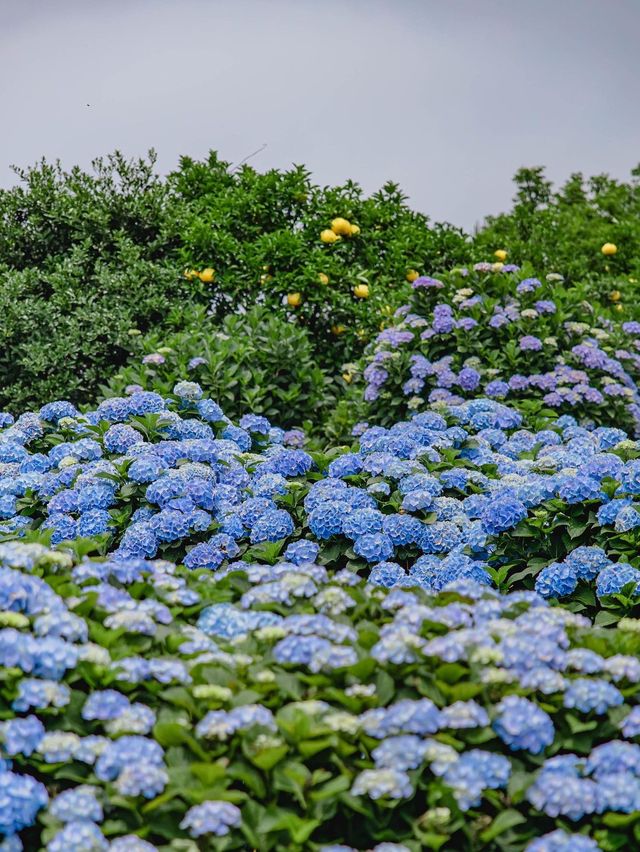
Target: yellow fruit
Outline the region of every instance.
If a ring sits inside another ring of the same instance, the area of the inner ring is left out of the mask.
[[[609,297],[611,301],[615,302],[619,302],[621,299],[621,292],[617,290],[615,290],[611,292]]]
[[[287,294],[287,301],[288,305],[292,307],[296,307],[300,305],[302,301],[302,297],[299,292],[295,292]]]
[[[324,273],[319,273],[318,277],[318,281],[322,284],[324,285],[328,285],[329,281],[329,277]]]
[[[614,309],[617,311],[622,311],[623,309],[623,305],[620,303],[618,303],[614,305]]]
[[[326,229],[321,232],[320,237],[321,241],[328,244],[334,243],[341,238],[331,229]]]
[[[184,277],[188,280],[192,280],[197,277],[198,277],[198,271],[194,269],[187,269],[184,273]]]
[[[357,224],[352,224],[350,227],[350,232],[351,236],[355,236],[359,234],[360,232],[360,228]]]
[[[369,297],[369,285],[362,283],[357,285],[353,288],[353,292],[356,297],[361,299],[365,299]]]
[[[348,372],[344,372],[342,375],[343,380],[347,383],[351,383],[352,379],[352,375]]]
[[[215,275],[214,269],[210,268],[206,268],[200,272],[198,276],[203,283],[209,283],[213,282]]]
[[[601,248],[602,254],[606,256],[613,255],[617,254],[617,246],[612,243],[605,243]]]
[[[415,270],[411,269],[407,271],[406,275],[406,279],[410,284],[414,281],[419,277],[419,273]]]
[[[499,249],[494,252],[494,256],[500,261],[504,262],[506,260],[507,256],[507,251],[503,249]]]
[[[332,333],[336,336],[343,334],[346,330],[345,326],[341,325],[333,325],[331,329]]]
[[[332,220],[331,225],[331,230],[334,234],[338,235],[342,235],[346,236],[351,235],[352,231],[352,226],[350,222],[344,218],[339,217]]]

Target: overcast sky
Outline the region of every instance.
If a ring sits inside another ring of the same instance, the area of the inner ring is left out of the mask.
[[[0,0],[0,90],[3,121],[0,136],[0,185],[14,183],[9,164],[27,165],[42,157],[87,166],[93,157],[118,148],[132,157],[155,147],[161,170],[169,171],[182,153],[202,158],[211,147],[234,163],[266,144],[250,162],[259,169],[305,163],[319,183],[336,183],[352,177],[372,192],[389,179],[399,182],[415,206],[437,220],[448,220],[469,228],[486,215],[508,208],[513,192],[511,176],[519,166],[545,164],[550,177],[560,182],[575,170],[625,177],[640,160],[640,0],[173,0]]]

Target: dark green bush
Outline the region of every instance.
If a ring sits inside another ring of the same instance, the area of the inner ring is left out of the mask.
[[[102,391],[107,396],[122,395],[128,385],[136,385],[168,395],[179,380],[197,381],[207,395],[217,400],[229,417],[238,418],[248,412],[266,416],[282,427],[300,426],[310,416],[321,420],[332,404],[331,380],[315,362],[313,350],[306,330],[271,313],[265,308],[256,307],[245,314],[228,315],[218,328],[202,309],[194,309],[188,319],[188,331],[154,332],[140,339],[136,345],[136,363],[120,371]],[[150,354],[163,355],[164,364],[142,363],[142,357]],[[178,328],[187,322],[184,317],[176,315],[172,318]],[[193,358],[205,358],[204,363],[189,366]]]
[[[136,246],[122,237],[120,250],[109,263],[90,259],[88,250],[77,247],[48,270],[36,267],[0,272],[0,405],[14,410],[42,403],[63,396],[77,401],[87,399],[101,381],[126,360],[130,351],[130,330],[134,327],[144,330],[162,324],[167,313],[176,300],[187,295],[188,284],[167,267],[144,259]]]
[[[303,167],[260,174],[247,165],[235,170],[212,153],[203,163],[184,158],[175,172],[163,179],[154,174],[155,156],[129,162],[118,153],[95,161],[90,174],[77,167],[68,172],[44,161],[18,173],[20,185],[0,192],[0,305],[3,309],[0,364],[0,404],[17,409],[62,396],[80,402],[90,399],[99,385],[125,362],[129,349],[129,329],[161,331],[172,308],[204,305],[217,320],[258,303],[310,331],[317,361],[331,368],[358,354],[394,306],[403,300],[407,267],[428,268],[442,260],[453,262],[469,251],[463,234],[448,226],[429,227],[427,218],[410,210],[397,186],[390,183],[369,199],[353,181],[337,188],[318,188]],[[359,235],[330,246],[320,242],[319,234],[337,215],[348,216],[362,228]],[[205,284],[182,276],[185,266],[215,267],[215,282]],[[370,288],[369,299],[358,299],[353,286],[367,282]],[[300,293],[300,307],[288,306],[286,295]],[[320,284],[320,272],[328,275],[328,284]]]

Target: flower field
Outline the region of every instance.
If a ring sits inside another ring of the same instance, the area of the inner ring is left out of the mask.
[[[132,353],[104,378],[92,401],[70,387],[68,399],[0,411],[0,851],[310,850],[310,852],[604,852],[636,848],[640,843],[640,311],[621,295],[621,273],[611,267],[576,279],[510,261],[505,249],[493,258],[468,263],[469,243],[458,251],[459,266],[442,250],[440,271],[413,270],[410,244],[397,245],[377,279],[361,266],[381,241],[367,243],[381,208],[364,201],[354,223],[344,217],[307,216],[318,244],[311,250],[337,278],[353,270],[335,299],[333,319],[302,287],[255,299],[248,311],[225,311],[219,326],[191,302],[166,325],[132,333]],[[592,265],[606,262],[628,265],[624,287],[632,288],[634,259],[605,242]],[[352,322],[346,342],[330,331],[320,353],[307,335],[341,319]],[[277,193],[302,192],[308,177],[301,173],[276,182]],[[395,199],[396,228],[418,233],[418,224]],[[214,285],[214,267],[190,270],[185,280]],[[454,231],[429,232],[429,251],[442,238],[456,255]],[[237,275],[256,265],[255,241]],[[206,239],[190,219],[190,242]],[[391,285],[392,267],[402,269],[402,280]]]

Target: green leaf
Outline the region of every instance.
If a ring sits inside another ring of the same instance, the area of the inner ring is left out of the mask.
[[[277,747],[266,749],[256,754],[249,756],[250,761],[256,766],[261,769],[267,771],[273,768],[288,753],[289,749],[288,745],[283,745]]]
[[[161,746],[172,746],[185,745],[202,760],[206,761],[208,758],[207,752],[203,749],[191,734],[181,725],[177,723],[167,722],[159,722],[154,726],[153,733],[154,737]]]
[[[314,801],[320,801],[337,796],[340,793],[345,792],[351,787],[352,781],[347,775],[341,775],[334,778],[330,781],[311,791],[309,797]]]
[[[189,765],[190,772],[194,775],[206,785],[210,786],[214,784],[225,776],[227,769],[222,763],[202,763],[194,762]]]
[[[489,827],[480,834],[480,838],[484,843],[488,843],[504,832],[527,821],[525,817],[519,812],[513,809],[508,809],[498,814]]]

